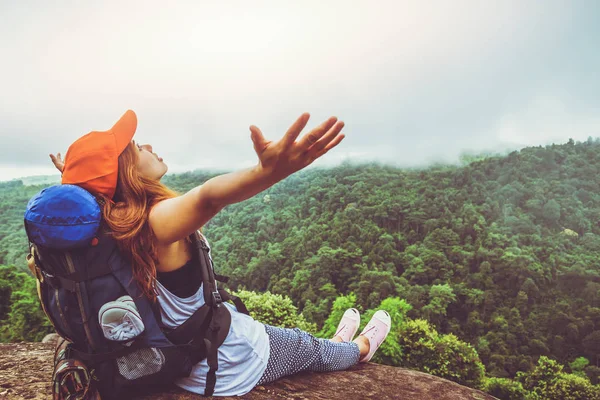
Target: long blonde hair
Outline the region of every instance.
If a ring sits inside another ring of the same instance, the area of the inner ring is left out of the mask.
[[[178,196],[178,194],[157,180],[151,180],[139,174],[137,167],[139,151],[135,143],[130,143],[118,158],[118,180],[115,194],[112,201],[103,195],[103,218],[109,232],[116,240],[122,256],[129,258],[133,268],[133,275],[146,297],[155,302],[157,293],[155,288],[156,278],[156,266],[158,262],[156,247],[156,239],[149,223],[149,214],[152,207],[160,201]]]

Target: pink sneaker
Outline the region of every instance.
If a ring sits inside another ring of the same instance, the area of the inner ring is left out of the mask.
[[[358,329],[360,324],[360,314],[358,310],[354,308],[349,308],[351,309],[346,310],[336,330],[334,337],[337,336],[341,337],[344,342],[349,342],[352,340]]]
[[[359,336],[364,336],[369,340],[370,350],[366,356],[359,360],[359,362],[368,362],[373,356],[376,351],[384,341],[389,333],[391,328],[391,319],[388,313],[383,310],[378,310],[373,316],[369,322],[365,327]]]

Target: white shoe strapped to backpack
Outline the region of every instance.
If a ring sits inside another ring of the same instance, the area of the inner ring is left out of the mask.
[[[122,342],[130,340],[136,337],[144,331],[145,327],[133,299],[129,296],[122,296],[116,300],[105,303],[98,312],[98,319],[103,331],[105,337],[109,340]]]
[[[373,316],[369,322],[365,327],[359,336],[364,336],[369,340],[370,348],[368,354],[358,361],[360,362],[368,362],[373,356],[376,351],[385,340],[391,329],[391,317],[385,310],[378,310]]]

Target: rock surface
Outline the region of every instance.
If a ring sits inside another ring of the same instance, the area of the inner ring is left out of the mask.
[[[361,399],[446,400],[490,400],[495,398],[485,393],[459,385],[453,382],[423,373],[405,369],[374,364],[362,364],[343,372],[327,373],[304,373],[279,380],[273,384],[257,387],[245,396],[221,398],[235,400],[244,399],[253,400],[276,399],[310,400]],[[51,391],[50,385],[53,361],[53,343],[15,343],[11,344],[0,344],[0,399],[49,399]],[[173,387],[162,392],[138,397],[139,400],[200,400],[201,396],[192,394]]]

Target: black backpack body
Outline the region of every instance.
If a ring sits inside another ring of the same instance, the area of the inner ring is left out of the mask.
[[[131,264],[120,252],[114,239],[100,228],[100,210],[93,196],[78,186],[61,185],[44,189],[30,200],[25,216],[25,225],[30,244],[30,267],[38,281],[38,292],[43,310],[60,336],[69,341],[67,356],[82,361],[86,366],[103,400],[126,398],[142,389],[146,391],[152,386],[170,384],[177,378],[189,376],[194,364],[206,358],[210,368],[205,395],[212,395],[216,380],[215,372],[218,368],[217,352],[229,332],[231,317],[229,310],[222,305],[223,301],[234,300],[239,311],[248,312],[237,298],[218,288],[207,245],[198,233],[191,235],[201,269],[205,305],[199,308],[184,324],[172,331],[162,327],[158,305],[146,298],[134,278]],[[98,314],[103,305],[123,296],[131,296],[143,322],[144,330],[132,340],[122,342],[106,339],[98,319]]]

